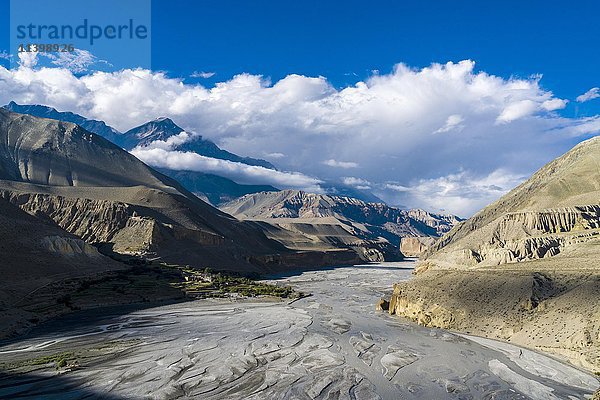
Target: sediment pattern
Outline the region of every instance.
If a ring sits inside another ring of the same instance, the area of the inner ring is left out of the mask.
[[[599,383],[594,377],[534,352],[495,342],[479,344],[469,339],[437,329],[424,328],[375,311],[374,304],[392,282],[410,278],[412,263],[400,263],[310,272],[277,281],[313,295],[290,304],[279,302],[234,302],[206,300],[167,306],[107,317],[73,316],[70,324],[59,323],[45,328],[45,334],[0,347],[0,358],[5,362],[18,364],[19,360],[67,351],[74,352],[80,366],[61,368],[58,374],[51,365],[45,370],[19,375],[10,373],[0,376],[0,396],[35,396],[47,398],[97,396],[101,394],[112,398],[201,399],[455,399],[558,399],[591,395]],[[537,365],[544,365],[544,370],[536,370]]]

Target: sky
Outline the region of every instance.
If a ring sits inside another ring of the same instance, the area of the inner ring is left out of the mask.
[[[152,119],[167,115],[191,134],[179,139],[188,140],[199,134],[240,155],[264,158],[278,166],[279,173],[174,152],[168,142],[133,151],[135,155],[151,165],[219,173],[245,183],[269,183],[278,186],[323,191],[325,181],[334,180],[375,194],[390,204],[454,213],[466,217],[501,196],[547,162],[600,131],[600,52],[596,51],[600,35],[600,5],[592,0],[568,4],[557,1],[448,2],[442,1],[343,1],[151,1],[151,65],[140,58],[127,60],[98,48],[74,53],[73,59],[34,60],[13,58],[13,69],[5,58],[11,53],[8,0],[0,1],[0,102],[39,103],[102,120],[123,131]]]

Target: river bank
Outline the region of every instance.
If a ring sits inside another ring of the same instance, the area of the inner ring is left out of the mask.
[[[109,399],[144,398],[263,399],[267,398],[452,399],[462,398],[541,399],[581,398],[591,395],[598,383],[595,377],[560,363],[560,369],[570,377],[534,370],[531,366],[545,363],[549,358],[534,351],[521,365],[505,352],[443,330],[427,328],[374,310],[378,298],[391,295],[391,283],[411,279],[414,261],[306,272],[270,281],[312,295],[293,302],[238,301],[226,299],[207,299],[129,312],[123,315],[79,315],[70,320],[54,322],[54,328],[0,346],[0,358],[6,363],[20,362],[73,353],[62,368],[56,369],[56,360],[36,365],[26,374],[5,367],[0,377],[0,396],[25,396],[51,398],[79,398],[102,395]],[[508,344],[510,352],[520,348]]]

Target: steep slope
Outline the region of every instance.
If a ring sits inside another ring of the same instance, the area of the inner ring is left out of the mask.
[[[105,139],[91,133],[76,125],[48,119],[35,118],[28,115],[12,113],[0,108],[0,177],[3,179],[55,186],[129,186],[140,185],[167,190],[176,191],[163,182],[156,172]]]
[[[0,268],[3,278],[0,284],[0,307],[13,303],[25,293],[59,277],[64,278],[111,269],[123,268],[123,266],[100,254],[97,249],[71,234],[54,225],[46,223],[28,214],[4,199],[0,199],[0,253],[2,257]]]
[[[423,236],[436,237],[441,233],[448,230],[459,220],[452,216],[442,216],[427,213],[421,210],[406,211],[390,207],[382,203],[368,203],[354,198],[306,193],[302,191],[287,190],[279,192],[267,192],[247,195],[223,205],[221,209],[241,219],[266,222],[305,235],[314,240],[336,245],[366,248],[372,248],[393,256],[394,252],[398,253],[401,237],[419,237]]]
[[[39,105],[20,105],[12,102],[3,107],[10,111],[59,121],[75,123],[88,131],[103,137],[111,142],[129,150],[137,146],[145,146],[156,140],[166,140],[171,136],[180,134],[183,130],[171,120],[166,118],[161,118],[133,129],[124,134],[107,125],[103,121],[91,120],[80,115],[69,112],[58,112],[55,108]],[[277,191],[277,189],[269,185],[249,185],[239,184],[230,179],[217,175],[193,171],[181,171],[161,169],[162,173],[179,181],[185,188],[216,205],[226,202],[243,195],[263,191]],[[258,165],[266,168],[275,169],[275,167],[267,161],[238,156],[221,149],[214,143],[197,135],[192,142],[183,144],[176,148],[181,151],[191,151],[206,156],[234,161],[252,165]]]
[[[494,337],[560,355],[583,367],[600,373],[600,203],[600,137],[581,143],[563,156],[544,166],[528,180],[494,203],[454,228],[439,240],[424,254],[415,279],[395,285],[389,312],[411,318],[425,325],[459,330],[482,336]]]
[[[256,224],[241,222],[203,202],[173,180],[153,170],[117,146],[75,125],[0,110],[0,180],[0,196],[38,218],[50,220],[66,230],[107,251],[151,257],[159,257],[170,262],[246,272],[260,272],[284,268],[286,264],[286,256],[292,253],[280,244],[267,238]],[[279,255],[278,262],[273,264],[271,255]],[[339,253],[346,262],[352,261],[346,255]]]
[[[171,119],[162,117],[146,123],[140,126],[131,129],[120,136],[117,143],[129,151],[136,146],[146,146],[155,141],[165,141],[170,137],[178,135],[185,131],[175,124]]]
[[[53,224],[46,223],[30,215],[3,199],[0,199],[0,272],[2,276],[0,283],[0,338],[27,323],[26,320],[39,317],[34,313],[26,311],[22,308],[28,304],[26,296],[52,283],[75,278],[90,276],[109,271],[124,269],[126,266],[100,254],[97,249]],[[43,302],[38,297],[37,301]]]
[[[41,105],[20,105],[12,101],[3,108],[13,112],[30,115],[42,118],[52,119],[65,122],[70,122],[80,126],[90,132],[95,133],[114,143],[120,134],[117,130],[107,125],[105,122],[96,120],[88,119],[80,115],[70,112],[59,112],[53,108]]]
[[[597,238],[600,232],[600,138],[594,138],[580,144],[563,156],[543,167],[529,179],[496,202],[485,208],[467,221],[457,226],[434,245],[424,257],[432,264],[452,264],[476,266],[497,265],[506,263],[554,256],[571,247],[576,246],[581,242]]]

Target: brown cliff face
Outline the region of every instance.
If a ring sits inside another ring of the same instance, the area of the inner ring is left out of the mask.
[[[420,210],[402,210],[379,203],[368,203],[358,199],[340,196],[317,194],[294,190],[287,190],[279,192],[263,192],[244,196],[221,206],[222,210],[242,219],[272,225],[271,237],[290,247],[301,249],[316,248],[351,248],[365,261],[393,261],[401,259],[400,240],[405,237],[437,236],[448,230],[459,221],[455,216],[433,214]],[[287,232],[294,232],[297,236],[292,239],[288,233],[283,234],[277,228],[282,228]]]
[[[395,285],[390,311],[425,325],[459,330],[482,336],[498,338],[560,355],[587,369],[600,371],[600,248],[600,137],[578,144],[574,149],[542,168],[524,183],[468,220],[458,225],[440,239],[423,254],[416,279]]]
[[[550,163],[535,173],[532,177],[496,202],[485,208],[468,220],[458,225],[445,235],[423,255],[429,265],[448,266],[489,266],[554,256],[575,247],[580,243],[590,240],[595,241],[600,233],[600,138],[594,138],[580,144],[563,156]]]
[[[54,224],[46,222],[28,214],[0,197],[0,273],[2,277],[0,281],[0,339],[31,325],[33,321],[41,319],[36,310],[56,306],[56,298],[64,293],[58,292],[41,301],[38,295],[39,291],[54,283],[125,269],[127,266],[100,254],[96,248],[64,230]],[[35,304],[37,305],[35,309],[27,309]]]
[[[430,270],[417,276],[410,281],[396,284],[390,303],[390,313],[405,317],[425,326],[455,330],[479,336],[505,340],[524,346],[551,353],[569,360],[576,365],[595,372],[600,372],[600,301],[600,273],[592,271],[535,270],[526,265],[539,262],[528,262],[511,271],[482,269],[474,271],[444,270]]]
[[[247,260],[260,260],[262,256],[293,253],[280,243],[268,238],[258,224],[239,221],[202,201],[171,179],[153,170],[125,151],[100,137],[75,125],[0,110],[0,196],[38,219],[53,223],[70,233],[106,251],[157,258],[174,263],[254,274],[271,271],[266,265],[254,264]]]
[[[436,238],[428,237],[405,237],[401,239],[400,249],[403,254],[409,257],[419,257],[423,253],[431,246],[436,242]]]

